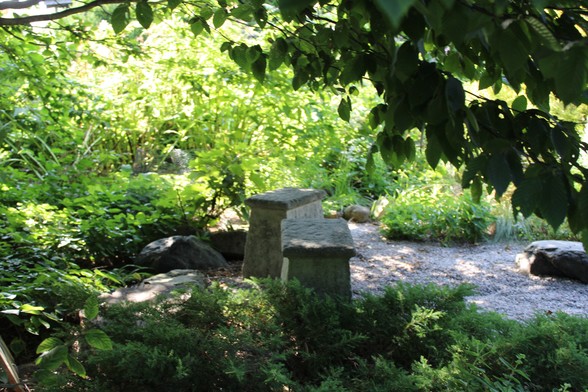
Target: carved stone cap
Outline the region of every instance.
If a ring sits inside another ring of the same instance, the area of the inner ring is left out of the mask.
[[[251,207],[259,207],[268,209],[287,210],[293,209],[323,199],[326,195],[325,190],[292,188],[283,188],[277,190],[255,195],[245,200],[245,204]]]
[[[282,248],[284,257],[313,257],[317,256],[328,257],[346,257],[350,258],[356,254],[354,247],[352,236],[346,221],[342,219],[284,219],[282,222]]]

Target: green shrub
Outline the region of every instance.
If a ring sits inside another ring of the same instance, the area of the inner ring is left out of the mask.
[[[367,296],[350,302],[319,296],[295,282],[287,283],[263,280],[253,289],[228,291],[216,286],[206,289],[196,289],[188,299],[177,298],[161,302],[111,306],[103,311],[101,327],[114,342],[111,351],[80,351],[79,358],[87,369],[88,378],[80,379],[63,372],[59,383],[39,386],[38,390],[99,391],[156,390],[198,391],[203,390],[258,391],[292,390],[306,391],[520,391],[583,390],[586,386],[588,320],[560,315],[537,318],[526,324],[505,320],[496,314],[479,312],[475,306],[466,304],[463,298],[471,293],[471,288],[464,286],[456,288],[400,285],[388,288],[383,296]]]
[[[439,241],[443,243],[460,242],[477,242],[483,239],[489,226],[492,222],[492,218],[489,205],[483,201],[479,204],[472,201],[469,193],[457,195],[449,191],[436,190],[432,187],[425,187],[403,192],[387,207],[385,215],[382,220],[383,224],[383,232],[386,238],[425,241]]]

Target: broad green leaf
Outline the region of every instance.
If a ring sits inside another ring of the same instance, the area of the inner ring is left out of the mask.
[[[210,27],[208,25],[206,21],[200,18],[196,18],[190,25],[190,28],[192,32],[195,36],[197,36],[202,33],[203,30],[206,30],[208,32],[210,31]]]
[[[287,21],[294,19],[298,14],[306,8],[316,3],[316,0],[279,0],[278,5],[283,17]]]
[[[147,1],[140,1],[136,3],[136,15],[137,19],[143,28],[148,29],[153,21],[153,11],[150,5]]]
[[[220,28],[224,23],[228,17],[228,14],[224,8],[219,8],[221,9],[216,10],[213,16],[213,24],[215,28]]]
[[[443,152],[442,148],[440,144],[436,135],[428,135],[427,140],[427,144],[425,153],[426,155],[426,159],[429,164],[432,168],[436,168],[442,156]]]
[[[551,174],[551,175],[543,178],[543,189],[538,207],[543,217],[552,227],[555,231],[564,221],[566,216],[568,205],[568,196],[565,184],[560,175],[556,174]]]
[[[202,6],[200,10],[200,18],[204,19],[202,20],[207,20],[211,17],[213,16],[213,11],[211,7],[204,5],[206,6]]]
[[[511,106],[514,111],[523,112],[527,109],[527,100],[525,96],[521,95],[516,98],[513,101]]]
[[[502,33],[495,44],[499,54],[499,56],[509,76],[511,77],[516,75],[526,66],[529,54],[528,55],[528,50],[523,43],[524,39],[521,32],[512,28],[508,28],[502,32]]]
[[[116,35],[117,34],[123,31],[128,24],[130,20],[129,19],[129,3],[123,3],[118,6],[114,10],[111,16],[111,24]]]
[[[171,10],[175,9],[178,5],[182,3],[182,0],[168,0],[168,8]]]
[[[112,350],[112,341],[104,331],[97,329],[91,329],[84,332],[84,337],[87,343],[92,347],[101,350]]]
[[[288,52],[288,46],[285,40],[280,37],[273,42],[271,47],[269,53],[268,65],[270,70],[274,70],[278,68],[284,61]]]
[[[251,65],[252,64],[259,59],[262,54],[262,50],[260,46],[259,45],[255,45],[246,49],[245,56],[246,62]]]
[[[456,112],[464,108],[465,104],[465,92],[462,83],[454,77],[449,77],[446,83],[445,89],[445,93],[447,100],[447,105],[451,111]]]
[[[24,313],[38,315],[44,310],[44,307],[31,305],[29,304],[24,304],[20,307],[20,311]]]
[[[47,369],[53,371],[66,362],[68,354],[68,348],[64,345],[60,345],[48,351],[43,352],[39,358],[37,358],[36,363],[38,365],[42,368]]]
[[[588,227],[588,183],[584,183],[578,195],[577,204],[577,208],[579,212],[580,218],[580,226],[584,227]]]
[[[83,365],[76,358],[71,355],[68,355],[66,359],[66,364],[69,370],[71,371],[80,377],[85,378],[86,378],[87,374],[85,369]]]
[[[585,47],[572,47],[571,49],[560,52],[554,53],[539,60],[539,67],[545,78],[551,78],[555,81],[556,95],[563,100],[566,104],[575,102],[579,100],[585,90],[588,79],[588,54]]]
[[[410,8],[417,0],[375,0],[375,3],[381,10],[383,12],[390,23],[393,29],[397,28],[402,20],[408,12]]]
[[[84,315],[87,319],[92,320],[96,318],[99,312],[99,302],[97,297],[93,295],[86,300],[84,307]]]
[[[541,181],[538,177],[527,177],[516,188],[511,198],[513,209],[515,213],[520,212],[525,217],[531,216],[537,208],[543,189],[543,185]]]
[[[494,188],[496,192],[497,197],[501,197],[507,189],[511,179],[510,167],[509,166],[505,154],[497,154],[490,157],[488,161],[486,171],[486,175],[490,183]]]
[[[366,64],[364,56],[360,54],[352,59],[352,60],[347,62],[343,70],[340,75],[340,81],[343,86],[347,85],[353,82],[361,80],[366,71]]]
[[[263,83],[265,78],[266,66],[266,57],[263,53],[251,66],[251,70],[255,78],[261,83]]]
[[[350,120],[351,106],[351,101],[349,97],[343,97],[340,102],[338,106],[338,113],[340,118],[347,122],[351,121]]]
[[[39,345],[36,350],[36,353],[39,354],[49,351],[59,346],[64,345],[63,341],[57,338],[53,337],[49,337],[42,341]]]
[[[570,142],[561,127],[557,126],[551,129],[551,138],[555,149],[559,156],[563,159],[569,159],[571,154],[572,148]]]
[[[408,79],[411,75],[415,73],[418,68],[418,53],[416,49],[409,40],[400,47],[396,53],[396,57],[394,66],[393,71],[395,75],[402,81]]]

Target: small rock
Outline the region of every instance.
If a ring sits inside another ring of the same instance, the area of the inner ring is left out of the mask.
[[[367,223],[370,219],[370,209],[364,206],[356,205],[352,205],[347,207],[346,207],[343,214],[343,218],[350,221],[357,223]]]
[[[190,269],[197,270],[228,267],[228,264],[221,254],[202,241],[198,240],[195,236],[174,236],[158,240],[147,245],[140,253],[135,260],[135,264],[149,268],[159,273],[164,273],[176,269]]]
[[[548,240],[543,241],[536,241],[527,246],[524,251],[516,256],[516,262],[521,272],[536,275],[541,275],[572,278],[588,284],[588,256],[583,247],[581,242]]]

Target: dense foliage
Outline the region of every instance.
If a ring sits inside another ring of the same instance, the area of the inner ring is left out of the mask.
[[[588,387],[587,321],[558,314],[547,316],[539,315],[526,325],[504,320],[495,314],[478,312],[475,307],[464,304],[464,298],[471,290],[464,286],[452,289],[434,286],[416,287],[401,285],[389,289],[381,296],[368,296],[350,303],[320,297],[293,281],[287,285],[272,280],[250,290],[227,291],[219,287],[195,291],[190,298],[159,302],[156,306],[141,304],[109,307],[103,314],[100,324],[113,341],[113,350],[96,351],[81,345],[76,357],[87,369],[88,379],[73,378],[67,374],[59,374],[40,390],[96,391],[161,390],[195,391],[202,390],[255,391],[290,390],[303,391],[428,391],[583,390]]]
[[[514,218],[536,214],[556,228],[567,218],[571,232],[580,233],[588,226],[585,145],[574,121],[582,121],[587,73],[585,2],[430,0],[376,1],[211,1],[126,2],[97,0],[85,6],[28,18],[26,9],[0,18],[0,332],[20,364],[36,357],[45,389],[114,390],[191,389],[196,378],[202,389],[274,390],[288,387],[297,390],[537,390],[586,388],[586,320],[557,315],[538,317],[525,326],[505,321],[494,315],[480,315],[462,301],[467,289],[395,287],[381,297],[367,297],[351,304],[319,299],[300,287],[263,283],[264,290],[226,292],[216,288],[177,302],[104,309],[104,323],[92,325],[99,312],[97,294],[140,280],[145,275],[130,264],[139,250],[153,239],[175,234],[203,234],[228,207],[248,218],[242,201],[251,194],[283,186],[306,186],[325,189],[330,196],[324,206],[335,212],[352,203],[368,205],[379,197],[392,200],[383,220],[388,237],[444,241],[479,241],[493,222],[498,232],[521,236],[514,228],[524,225],[526,239],[555,233],[529,230],[528,220],[489,216],[512,206],[494,203],[491,196],[513,195]],[[28,24],[29,20],[61,19],[58,24]],[[0,1],[2,11],[20,3]],[[99,5],[104,6],[83,15],[72,15]],[[552,99],[568,104],[562,110]],[[462,193],[469,186],[473,197]]]

